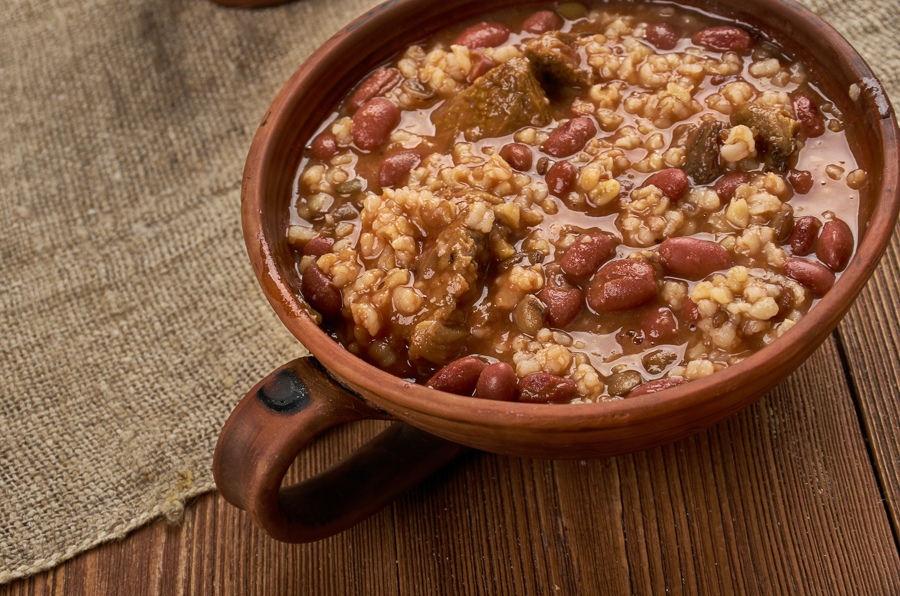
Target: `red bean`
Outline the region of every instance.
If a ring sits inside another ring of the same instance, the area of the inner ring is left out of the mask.
[[[389,188],[397,186],[410,171],[419,165],[421,158],[417,152],[410,150],[397,152],[384,159],[379,171],[379,183],[382,188]]]
[[[696,303],[688,297],[683,306],[682,311],[685,320],[691,323],[695,323],[700,320],[701,317]]]
[[[741,53],[747,52],[754,44],[753,38],[745,30],[732,26],[717,26],[701,30],[692,37],[692,42],[697,45],[713,50],[725,52],[730,51]]]
[[[577,288],[565,288],[546,285],[536,296],[546,305],[545,319],[547,323],[553,327],[564,328],[568,325],[577,317],[581,310],[584,302],[583,292]]]
[[[383,67],[375,71],[357,88],[348,101],[348,109],[351,114],[355,112],[368,101],[376,97],[384,96],[401,83],[404,79],[402,73],[396,68],[391,68]]]
[[[517,376],[512,366],[504,362],[496,362],[485,367],[479,376],[476,387],[474,397],[502,401],[511,401],[515,400],[517,388]]]
[[[574,381],[547,373],[538,372],[527,375],[518,381],[519,401],[530,403],[563,403],[571,401],[577,394],[577,387]]]
[[[338,150],[335,137],[331,132],[326,132],[321,134],[315,139],[311,145],[311,151],[314,158],[320,161],[325,162],[329,160],[337,154]]]
[[[486,363],[473,356],[466,356],[450,363],[435,373],[429,380],[426,385],[435,389],[458,395],[471,396],[475,389],[482,371],[486,368]]]
[[[500,157],[504,159],[512,168],[518,171],[527,171],[531,169],[533,158],[532,150],[526,145],[518,143],[512,143],[503,146],[500,151]]]
[[[654,23],[647,27],[646,34],[646,39],[656,47],[662,50],[670,50],[675,48],[680,37],[676,29],[671,25],[667,23]]]
[[[821,225],[820,221],[814,217],[810,216],[805,216],[796,219],[794,225],[790,238],[791,251],[794,256],[806,256],[813,252]]]
[[[811,189],[813,185],[813,178],[810,172],[792,169],[788,171],[786,176],[794,191],[799,194],[807,194]]]
[[[783,268],[785,275],[797,281],[812,291],[816,297],[823,297],[833,285],[835,281],[835,277],[834,273],[822,264],[797,258],[791,258],[784,263]]]
[[[677,336],[679,329],[678,322],[673,312],[667,307],[653,308],[642,315],[640,321],[640,325],[645,337],[650,340],[651,345],[656,345],[662,343],[668,343]]]
[[[643,261],[635,259],[620,259],[607,264],[598,271],[587,291],[587,300],[592,309],[598,312],[606,312],[626,310],[639,306],[651,300],[657,294],[657,287],[655,271],[651,265]]]
[[[573,187],[578,174],[577,168],[567,161],[559,161],[552,165],[547,172],[545,178],[550,194],[561,198],[567,195]]]
[[[471,84],[473,82],[478,78],[482,76],[496,66],[496,63],[490,58],[478,51],[473,51],[472,54],[473,66],[467,78],[467,82]]]
[[[333,239],[321,236],[317,236],[307,242],[303,250],[303,256],[313,256],[317,258],[330,252],[334,243]]]
[[[679,386],[687,383],[690,381],[682,377],[670,377],[652,381],[644,384],[632,390],[627,397],[631,398],[658,392],[673,387]]]
[[[853,233],[848,225],[842,220],[836,219],[825,223],[818,241],[817,257],[833,271],[838,272],[844,269],[852,256],[854,245]]]
[[[316,264],[312,263],[305,268],[301,282],[301,292],[308,303],[325,318],[334,318],[340,315],[343,303],[340,291],[331,284],[331,280],[320,270]]]
[[[543,144],[542,150],[554,157],[561,158],[570,156],[581,150],[597,133],[597,129],[593,120],[588,117],[579,117],[571,120],[554,131]]]
[[[641,187],[653,185],[660,189],[670,200],[677,201],[683,197],[689,186],[689,181],[686,174],[681,170],[677,168],[668,168],[654,174],[645,180]]]
[[[368,101],[352,116],[352,125],[351,130],[354,143],[364,151],[371,151],[382,145],[387,139],[395,127],[399,124],[401,117],[400,112],[396,105],[384,98],[376,98]]]
[[[662,263],[667,272],[679,277],[692,280],[698,280],[715,271],[725,269],[732,266],[733,260],[729,252],[719,244],[694,238],[678,237],[668,239],[659,244],[658,253]]]
[[[732,199],[738,186],[750,183],[751,178],[749,174],[742,172],[731,172],[724,175],[715,182],[712,187],[722,201],[728,201]]]
[[[471,49],[476,49],[490,47],[496,47],[506,42],[510,34],[509,28],[502,24],[497,22],[483,22],[472,26],[463,31],[451,44],[465,46]]]
[[[565,273],[577,277],[588,277],[597,272],[601,265],[615,256],[615,243],[611,237],[603,233],[593,233],[580,236],[567,251],[561,261],[561,267]]]
[[[523,22],[522,29],[528,32],[539,35],[545,32],[559,30],[563,23],[562,19],[554,12],[547,10],[543,10],[534,13]]]
[[[805,95],[799,94],[794,96],[792,101],[795,113],[802,133],[809,137],[816,137],[821,136],[824,132],[824,124],[820,115],[817,107],[811,98]]]

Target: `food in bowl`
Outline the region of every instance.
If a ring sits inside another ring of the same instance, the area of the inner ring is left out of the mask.
[[[667,5],[587,6],[566,2],[544,9],[513,9],[455,27],[405,49],[358,84],[320,127],[298,168],[287,236],[295,250],[301,293],[313,317],[350,352],[397,376],[461,395],[541,403],[584,403],[633,397],[689,382],[741,361],[788,331],[831,287],[852,256],[856,243],[859,197],[866,187],[867,173],[857,167],[839,109],[819,91],[804,65],[785,55],[764,33],[696,11]]]

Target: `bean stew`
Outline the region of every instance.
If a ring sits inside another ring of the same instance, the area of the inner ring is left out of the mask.
[[[287,234],[302,282],[297,291],[309,306],[309,314],[350,352],[395,375],[451,393],[488,399],[537,403],[584,403],[640,396],[690,382],[737,363],[789,331],[832,286],[853,255],[858,237],[858,208],[868,175],[857,166],[839,109],[819,90],[808,69],[758,30],[705,13],[668,4],[601,5],[566,3],[510,10],[458,25],[405,49],[354,87],[310,141],[297,171]]]

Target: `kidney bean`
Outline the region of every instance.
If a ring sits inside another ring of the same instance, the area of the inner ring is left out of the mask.
[[[744,172],[730,172],[719,178],[713,185],[713,189],[722,201],[728,201],[732,199],[738,186],[750,183],[751,178],[750,175]]]
[[[715,26],[700,31],[692,37],[692,42],[697,45],[713,50],[725,52],[726,51],[731,51],[739,53],[744,53],[754,46],[754,41],[750,34],[742,29],[732,26]]]
[[[733,260],[729,252],[722,246],[713,242],[693,238],[681,237],[667,239],[660,244],[657,252],[666,271],[676,276],[692,280],[698,280],[715,271],[725,269],[732,266]]]
[[[561,261],[561,267],[565,273],[577,277],[587,277],[597,272],[601,265],[615,256],[615,243],[611,237],[603,233],[593,233],[580,236],[567,251]]]
[[[497,362],[486,366],[481,373],[478,379],[474,396],[478,398],[502,401],[515,401],[518,378],[512,366],[503,362]]]
[[[574,320],[581,311],[584,300],[582,291],[577,288],[566,288],[547,285],[536,295],[546,306],[545,318],[549,325],[559,328],[564,328]]]
[[[367,102],[376,97],[383,96],[387,94],[404,80],[402,73],[396,68],[382,67],[375,71],[357,88],[348,101],[348,109],[351,114],[355,112]]]
[[[806,171],[792,169],[787,172],[786,178],[795,192],[799,194],[807,194],[811,189],[813,185],[813,178],[810,172]]]
[[[844,221],[837,219],[825,223],[819,238],[817,253],[818,258],[833,271],[838,272],[844,269],[852,256],[854,245],[854,241],[852,231]]]
[[[729,76],[720,74],[717,74],[710,77],[710,84],[713,86],[719,86],[729,79]]]
[[[785,275],[797,281],[812,291],[816,297],[823,297],[833,285],[835,281],[835,274],[822,264],[797,258],[791,258],[784,263],[783,268]]]
[[[667,23],[654,23],[647,27],[646,34],[646,39],[656,47],[662,50],[670,50],[675,48],[680,37],[676,29],[671,25]]]
[[[467,78],[467,82],[472,83],[478,78],[482,76],[496,66],[496,63],[490,58],[478,51],[473,51],[472,54],[473,66]]]
[[[546,305],[538,297],[533,294],[527,294],[517,305],[513,312],[513,321],[521,332],[534,336],[544,325],[544,316],[547,309]]]
[[[550,194],[561,198],[567,195],[573,187],[578,174],[577,168],[567,161],[559,161],[552,165],[547,172],[545,178]]]
[[[311,152],[314,158],[320,161],[325,162],[329,160],[337,154],[338,150],[335,137],[331,132],[326,132],[321,134],[315,139],[311,145]]]
[[[670,200],[676,201],[682,198],[687,190],[689,185],[689,181],[686,174],[681,170],[677,168],[670,168],[660,171],[647,178],[641,186],[653,185],[660,189]]]
[[[368,101],[352,116],[351,131],[354,143],[364,151],[372,151],[383,144],[395,127],[399,124],[401,117],[400,112],[396,105],[384,98],[376,98]]]
[[[339,317],[343,303],[340,291],[331,284],[331,280],[320,270],[316,264],[312,263],[305,268],[301,282],[301,292],[308,303],[326,319]]]
[[[622,397],[626,396],[636,387],[640,385],[643,380],[641,376],[637,371],[631,370],[628,370],[612,374],[607,383],[607,390],[611,396]]]
[[[317,258],[330,252],[334,243],[333,239],[321,236],[316,236],[307,242],[303,249],[303,256],[313,256]]]
[[[818,110],[817,106],[809,96],[799,94],[794,96],[792,101],[795,113],[802,133],[809,137],[816,137],[821,136],[824,132],[824,124]]]
[[[794,228],[791,234],[790,241],[791,250],[794,256],[805,256],[812,253],[822,224],[819,220],[811,216],[806,216],[795,219]]]
[[[649,338],[651,345],[656,345],[660,343],[668,343],[677,336],[679,329],[678,322],[673,312],[667,307],[654,308],[644,313],[640,319],[640,327],[644,333],[645,337]]]
[[[626,310],[639,306],[651,300],[657,294],[657,286],[655,272],[652,266],[644,261],[633,259],[620,259],[604,265],[595,276],[587,291],[587,302],[596,312],[606,312]]]
[[[581,150],[597,133],[597,129],[593,120],[587,117],[574,118],[555,130],[547,139],[542,146],[542,150],[552,156],[559,158],[567,157]]]
[[[487,364],[474,356],[467,356],[454,361],[437,371],[425,385],[435,389],[458,395],[471,396],[476,387],[480,376]]]
[[[519,143],[512,143],[503,146],[500,151],[500,157],[504,159],[512,168],[518,171],[527,171],[531,169],[533,158],[532,150],[526,145]]]
[[[490,47],[496,47],[506,42],[510,34],[510,29],[501,23],[488,21],[476,24],[463,31],[451,44],[465,46],[471,49],[476,49]]]
[[[669,377],[648,382],[632,390],[627,396],[631,398],[654,393],[673,387],[679,386],[687,383],[690,381],[682,377]]]
[[[554,12],[547,10],[543,10],[534,13],[523,22],[522,29],[528,32],[539,35],[548,31],[552,31],[559,30],[563,23],[562,19]]]
[[[389,188],[397,186],[410,171],[419,165],[421,158],[415,151],[409,150],[397,152],[384,159],[379,171],[379,183],[382,188]]]
[[[700,320],[701,317],[696,303],[692,300],[689,297],[685,302],[682,308],[682,312],[685,319],[686,320],[691,323],[695,323]]]
[[[789,237],[793,231],[794,223],[793,210],[790,206],[785,204],[780,211],[773,216],[768,225],[775,231],[775,238],[778,243],[784,243]]]
[[[537,372],[526,375],[518,381],[517,387],[519,396],[519,401],[529,403],[566,403],[577,396],[577,384],[572,380],[547,373]]]

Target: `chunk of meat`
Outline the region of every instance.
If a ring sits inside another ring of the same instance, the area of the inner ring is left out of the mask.
[[[558,31],[552,31],[543,34],[539,37],[524,44],[525,55],[531,64],[531,68],[537,78],[549,88],[554,89],[564,87],[589,88],[593,83],[593,73],[591,69],[584,67],[576,45],[577,36],[572,34]]]
[[[711,183],[720,176],[722,170],[719,158],[720,141],[719,134],[728,127],[725,123],[717,120],[705,120],[693,131],[689,134],[686,149],[686,156],[683,171],[698,185]]]
[[[437,364],[445,364],[454,358],[463,347],[469,335],[464,318],[466,309],[462,306],[476,298],[480,293],[480,282],[485,271],[488,254],[486,247],[485,234],[467,228],[465,224],[469,211],[467,207],[444,229],[438,234],[429,238],[415,264],[416,279],[423,282],[419,289],[425,293],[425,307],[414,327],[409,338],[409,356],[411,360],[424,360]]]
[[[518,57],[492,69],[474,81],[470,87],[459,94],[437,113],[433,121],[439,129],[450,130],[455,134],[464,133],[466,139],[472,141],[488,137],[498,137],[510,134],[525,126],[543,127],[550,123],[551,119],[548,109],[548,101],[539,83],[532,73],[526,60]]]
[[[799,124],[784,108],[764,106],[752,101],[748,101],[739,104],[733,117],[735,125],[744,125],[751,129],[769,167],[782,171],[786,170],[789,166],[788,161],[796,148],[795,138],[799,131]]]

